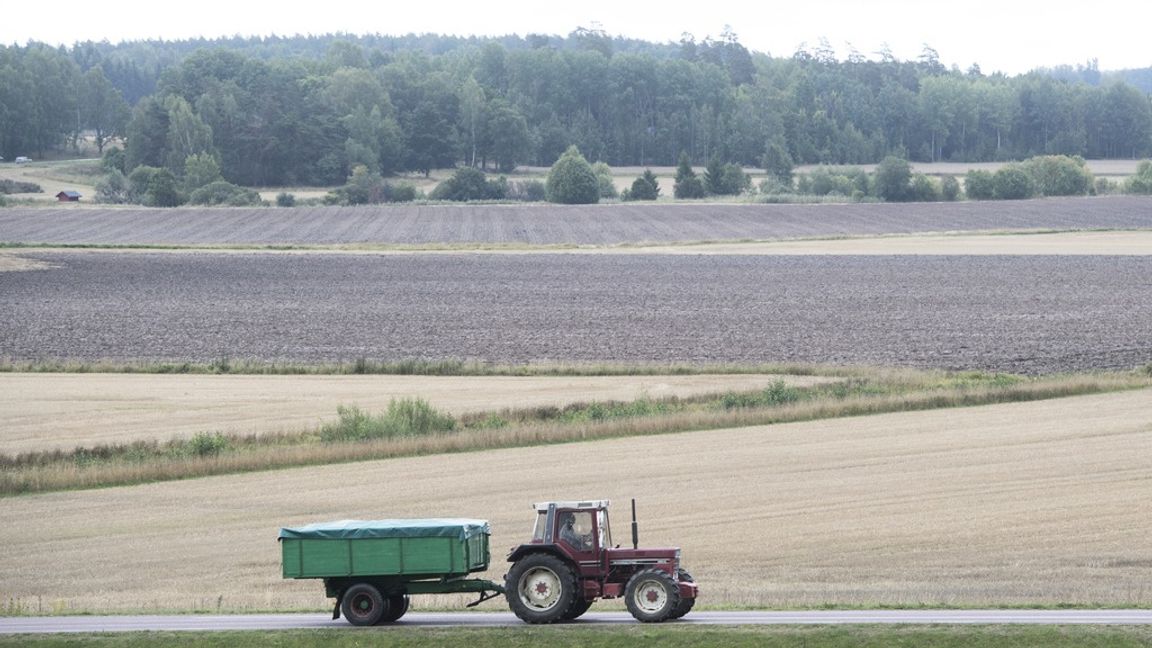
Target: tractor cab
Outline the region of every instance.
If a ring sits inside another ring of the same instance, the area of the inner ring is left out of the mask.
[[[539,503],[535,504],[537,515],[532,539],[532,543],[562,543],[573,552],[580,553],[590,552],[598,553],[600,549],[612,547],[608,513],[609,500],[593,500],[591,501],[568,501]]]

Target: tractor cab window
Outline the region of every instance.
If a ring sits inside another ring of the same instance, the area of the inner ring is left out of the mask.
[[[602,509],[597,512],[597,525],[599,536],[599,546],[605,548],[613,547],[612,543],[608,518],[608,513],[606,509]]]
[[[547,511],[538,511],[538,515],[535,524],[532,538],[533,542],[543,542],[546,535]]]
[[[595,548],[593,514],[589,511],[565,511],[558,514],[558,531],[559,539],[577,551],[591,551]]]

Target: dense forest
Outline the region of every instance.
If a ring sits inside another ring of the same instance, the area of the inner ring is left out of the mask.
[[[678,43],[648,44],[581,28],[564,37],[535,35],[494,38],[352,36],[240,38],[170,42],[92,43],[56,48],[40,44],[0,47],[0,155],[9,158],[73,149],[84,134],[102,150],[110,141],[126,141],[125,171],[141,165],[163,168],[182,178],[189,156],[211,155],[228,181],[244,185],[340,185],[357,165],[383,175],[462,165],[507,171],[518,165],[549,166],[573,143],[585,157],[615,165],[675,165],[683,151],[695,164],[718,158],[743,165],[877,162],[891,153],[916,161],[992,161],[1057,153],[1102,159],[1152,156],[1152,104],[1148,92],[1125,80],[1143,81],[1151,75],[1142,72],[1102,73],[1093,65],[1053,68],[1013,77],[945,67],[929,46],[914,60],[898,60],[886,51],[867,57],[854,52],[841,61],[825,42],[782,58],[747,50],[731,32],[698,41],[687,35]]]

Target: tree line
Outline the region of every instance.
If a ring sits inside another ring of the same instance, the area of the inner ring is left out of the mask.
[[[588,158],[617,166],[672,166],[685,154],[693,165],[712,160],[773,169],[799,164],[855,164],[876,162],[890,155],[917,161],[999,161],[1058,154],[1097,158],[1134,158],[1152,155],[1152,104],[1148,95],[1123,81],[1040,71],[1013,77],[945,67],[929,47],[915,60],[899,60],[886,51],[870,59],[855,53],[842,60],[824,43],[781,58],[748,51],[731,31],[699,41],[687,35],[678,43],[655,44],[610,37],[599,30],[579,29],[564,38],[534,35],[499,39],[439,37],[311,37],[107,45],[0,47],[0,155],[7,157],[69,148],[83,132],[91,134],[100,148],[113,139],[126,138],[125,173],[139,166],[167,169],[180,180],[190,156],[211,155],[226,181],[242,185],[339,185],[358,167],[379,175],[461,166],[508,171],[519,165],[550,166],[573,144]]]

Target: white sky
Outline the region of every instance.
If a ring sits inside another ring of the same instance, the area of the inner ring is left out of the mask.
[[[66,45],[83,40],[179,39],[198,36],[319,34],[332,32],[397,34],[430,32],[459,35],[562,34],[596,23],[609,33],[659,42],[678,41],[684,31],[699,39],[718,36],[728,24],[748,49],[789,57],[802,42],[814,46],[824,36],[844,59],[850,44],[869,58],[886,43],[899,59],[916,59],[926,42],[939,52],[941,62],[965,69],[975,61],[985,73],[1000,71],[1015,75],[1039,66],[1076,65],[1096,57],[1102,70],[1152,66],[1152,1],[1115,0],[1102,5],[1064,1],[966,0],[943,2],[916,0],[803,0],[684,4],[594,0],[549,2],[516,0],[500,2],[410,1],[329,4],[315,0],[248,1],[242,0],[152,1],[126,0],[6,0],[0,27],[0,44],[23,44],[30,40]]]

